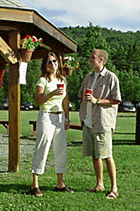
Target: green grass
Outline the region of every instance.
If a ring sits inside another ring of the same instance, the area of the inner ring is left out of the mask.
[[[95,184],[95,176],[93,170],[92,162],[90,157],[86,158],[83,157],[81,151],[82,151],[81,146],[68,146],[68,153],[67,172],[65,175],[65,183],[75,191],[73,194],[69,193],[56,193],[52,191],[56,183],[56,178],[53,165],[46,169],[46,171],[40,178],[40,185],[43,196],[42,198],[37,198],[33,196],[27,195],[22,195],[21,192],[26,192],[29,188],[32,182],[32,176],[30,172],[30,169],[32,157],[31,153],[25,160],[22,160],[20,173],[0,173],[0,210],[2,211],[6,210],[23,211],[45,211],[43,210],[52,211],[57,211],[61,210],[70,211],[81,211],[100,210],[104,211],[108,210],[112,211],[139,210],[140,204],[140,199],[139,201],[140,193],[140,179],[139,174],[140,164],[138,161],[140,146],[120,145],[114,145],[114,155],[116,163],[117,171],[117,177],[118,185],[120,196],[115,200],[108,200],[104,197],[106,193],[110,188],[110,183],[106,169],[104,164],[104,181],[106,189],[105,193],[84,193],[85,189],[92,188]],[[50,163],[53,160],[52,149],[51,150],[48,159]]]
[[[135,140],[136,123],[136,113],[118,113],[118,115],[116,125],[116,129],[113,136],[113,140],[115,140],[115,144],[116,143],[121,141],[122,142],[132,142],[132,144]]]
[[[69,193],[56,193],[52,191],[56,184],[56,176],[54,172],[53,157],[52,146],[49,154],[48,161],[51,165],[47,167],[45,173],[40,176],[39,184],[43,194],[43,198],[37,198],[33,196],[20,194],[27,191],[32,183],[32,176],[30,170],[32,160],[33,150],[31,150],[28,156],[21,158],[20,167],[20,173],[0,172],[0,211],[74,211],[93,211],[91,210],[100,211],[134,211],[140,209],[140,165],[139,158],[140,146],[135,145],[133,144],[135,135],[135,114],[132,114],[133,117],[117,117],[117,126],[116,131],[113,136],[115,143],[113,147],[113,152],[117,170],[117,180],[119,192],[120,194],[118,198],[114,200],[107,200],[105,197],[106,192],[110,191],[110,181],[106,169],[105,162],[103,162],[104,166],[104,182],[106,190],[105,193],[85,193],[85,189],[94,187],[96,181],[91,157],[83,157],[82,152],[82,144],[70,144],[74,141],[82,141],[81,131],[72,130],[68,130],[68,150],[67,171],[65,175],[65,181],[66,185],[75,191],[73,194]],[[21,133],[30,136],[32,135],[32,127],[28,123],[29,120],[36,120],[37,112],[33,111],[34,112],[21,112]],[[71,112],[70,114],[72,123],[79,123],[78,114],[77,112]],[[0,112],[1,119],[5,119],[8,114],[4,111]],[[3,158],[0,158],[0,165],[2,165]],[[0,128],[0,134],[2,129]]]
[[[122,143],[127,142],[134,143],[135,139],[136,121],[136,113],[118,113],[116,128],[115,132],[113,136],[113,141],[114,139],[115,143],[124,142]],[[33,134],[33,126],[29,124],[29,120],[35,120],[37,119],[38,111],[21,111],[20,132],[21,135],[28,136],[32,136]],[[68,130],[68,141],[70,142],[77,141],[77,142],[81,141],[82,137],[82,132],[77,130]],[[71,112],[70,113],[70,119],[72,123],[76,123],[79,124],[80,122],[78,112],[73,112],[75,111]],[[8,111],[0,111],[0,120],[8,120]],[[0,133],[2,134],[6,134],[7,132],[3,125],[0,125]]]

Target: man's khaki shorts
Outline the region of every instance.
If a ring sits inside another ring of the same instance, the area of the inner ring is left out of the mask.
[[[97,159],[101,158],[103,159],[107,158],[112,157],[112,132],[111,130],[109,131],[98,133],[93,132],[93,130],[92,129],[87,127],[88,126],[83,125],[83,155],[86,156],[93,156]]]

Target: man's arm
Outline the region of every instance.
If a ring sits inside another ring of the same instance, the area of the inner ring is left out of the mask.
[[[107,99],[95,99],[97,100],[96,103],[100,105],[110,105],[108,106],[116,104],[120,104],[120,101],[119,100]]]
[[[94,104],[103,105],[109,106],[112,105],[116,104],[120,104],[121,101],[117,100],[109,99],[97,99],[94,97],[92,96],[94,95],[88,94],[89,95],[85,96],[85,100]]]

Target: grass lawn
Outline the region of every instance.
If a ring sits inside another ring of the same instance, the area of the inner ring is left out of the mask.
[[[0,172],[0,211],[93,211],[91,210],[100,211],[134,211],[140,209],[140,161],[139,157],[140,151],[140,146],[134,145],[135,135],[135,114],[131,114],[131,116],[118,117],[116,131],[113,136],[114,143],[113,148],[113,152],[117,170],[117,181],[120,196],[114,200],[109,200],[105,198],[105,194],[110,190],[110,181],[106,170],[105,161],[104,164],[104,181],[106,189],[104,193],[85,193],[85,189],[94,187],[96,182],[91,157],[83,157],[82,152],[82,145],[78,142],[82,142],[82,135],[81,131],[72,130],[68,130],[68,152],[67,171],[65,175],[65,181],[66,185],[74,190],[74,193],[57,193],[52,191],[56,184],[56,176],[54,172],[53,155],[51,147],[48,159],[48,164],[45,173],[41,175],[39,181],[41,190],[43,194],[43,198],[37,198],[33,196],[20,194],[23,192],[27,191],[32,183],[32,177],[30,170],[32,160],[33,150],[31,150],[28,156],[22,158],[20,165],[20,173]],[[21,114],[21,134],[28,137],[32,136],[32,126],[28,124],[28,120],[36,120],[38,111],[29,112],[22,111]],[[71,122],[75,123],[79,123],[78,114],[77,112],[70,112]],[[1,121],[7,118],[7,111],[0,111]],[[4,127],[0,126],[0,133],[7,133]],[[3,158],[0,158],[0,165],[3,165]],[[122,113],[117,115],[122,116]]]
[[[115,132],[113,136],[113,140],[117,143],[123,142],[123,143],[127,142],[134,143],[135,139],[135,135],[136,119],[136,113],[118,113],[116,128]],[[32,136],[33,134],[33,126],[29,124],[30,119],[31,120],[35,120],[37,119],[38,111],[21,111],[20,132],[21,135],[28,136]],[[81,136],[82,132],[77,130],[68,130],[68,142],[79,141],[77,142],[81,141]],[[70,112],[70,119],[72,123],[80,123],[78,112],[71,111],[73,112]],[[1,111],[0,109],[0,120],[8,120],[8,111]],[[7,132],[3,125],[0,125],[0,134],[6,134]]]

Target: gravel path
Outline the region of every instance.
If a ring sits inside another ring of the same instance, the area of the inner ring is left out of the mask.
[[[3,172],[9,171],[8,170],[8,161],[9,157],[8,159],[9,149],[9,136],[4,134],[0,134],[0,173]],[[21,161],[25,158],[27,154],[33,153],[35,146],[35,138],[28,138],[28,139],[25,137],[21,137],[20,140],[20,161]]]

